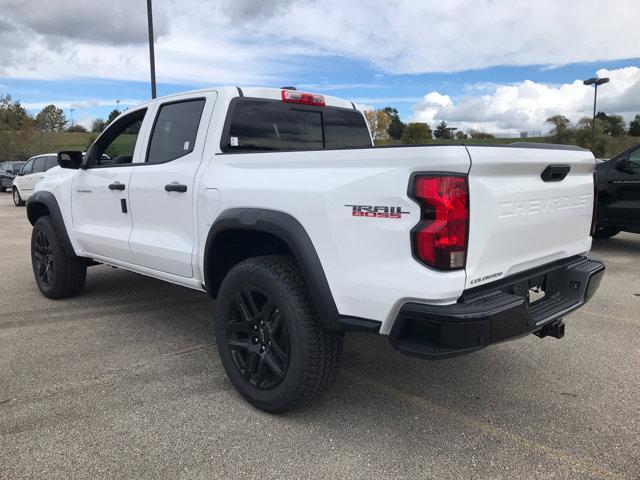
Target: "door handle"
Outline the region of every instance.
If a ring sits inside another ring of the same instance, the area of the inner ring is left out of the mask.
[[[109,184],[108,188],[111,190],[125,190],[125,184],[123,184],[119,182],[114,182],[116,183]]]
[[[164,188],[166,192],[178,192],[182,193],[187,192],[187,186],[183,184],[180,184],[176,182],[172,182],[174,183],[166,184]]]

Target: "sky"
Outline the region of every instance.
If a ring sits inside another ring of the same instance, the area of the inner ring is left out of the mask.
[[[582,85],[583,79],[598,75],[612,79],[598,90],[598,110],[621,114],[628,120],[640,112],[640,43],[637,35],[640,4],[637,0],[535,0],[287,0],[153,0],[158,94],[162,95],[215,85],[272,86],[294,85],[299,89],[346,98],[366,109],[394,106],[404,121],[424,121],[432,125],[442,120],[462,130],[473,128],[493,132],[546,131],[551,127],[544,121],[550,116],[561,113],[573,120],[592,114],[593,88]],[[146,2],[142,0],[0,0],[0,94],[10,94],[34,114],[50,102],[64,109],[67,117],[87,127],[93,118],[104,117],[118,105],[122,109],[150,98]]]

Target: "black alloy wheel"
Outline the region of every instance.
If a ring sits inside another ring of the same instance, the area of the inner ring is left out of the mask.
[[[34,269],[39,280],[44,287],[51,287],[53,281],[54,267],[54,255],[52,247],[47,234],[42,230],[37,232],[34,244],[34,255],[35,269]]]
[[[289,364],[290,340],[284,316],[270,295],[258,287],[246,287],[236,294],[232,301],[230,314],[225,325],[227,341],[234,363],[243,377],[253,386],[262,390],[270,390],[280,384],[286,375]]]

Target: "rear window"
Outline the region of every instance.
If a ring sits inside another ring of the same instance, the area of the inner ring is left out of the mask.
[[[359,111],[330,107],[314,107],[284,103],[280,101],[253,99],[238,99],[233,102],[229,112],[228,128],[222,143],[223,151],[268,151],[315,150],[327,148],[371,147],[371,139],[363,116]]]

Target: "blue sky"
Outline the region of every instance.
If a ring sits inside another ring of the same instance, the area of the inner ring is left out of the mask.
[[[632,99],[640,96],[640,52],[633,18],[640,18],[640,7],[637,2],[622,0],[604,10],[596,1],[584,1],[579,13],[565,3],[542,0],[533,6],[528,2],[491,0],[456,0],[449,3],[403,0],[371,0],[367,2],[250,0],[185,1],[155,0],[158,95],[214,85],[295,85],[301,89],[348,98],[367,108],[396,107],[404,120],[435,122],[443,119],[462,128],[480,128],[495,132],[545,128],[544,120],[553,113],[563,113],[575,120],[589,112],[591,90],[576,81],[599,74],[611,76],[612,82],[602,88],[602,108],[629,118],[640,109],[640,105]],[[77,0],[60,0],[56,9],[40,13],[36,0],[13,1],[9,1],[0,25],[0,91],[20,100],[34,114],[49,102],[61,106],[77,122],[88,125],[93,117],[106,117],[120,99],[123,107],[150,98],[146,42],[146,12],[133,2],[114,0],[107,7]],[[331,21],[316,21],[329,13]],[[593,28],[595,14],[599,21]]]

